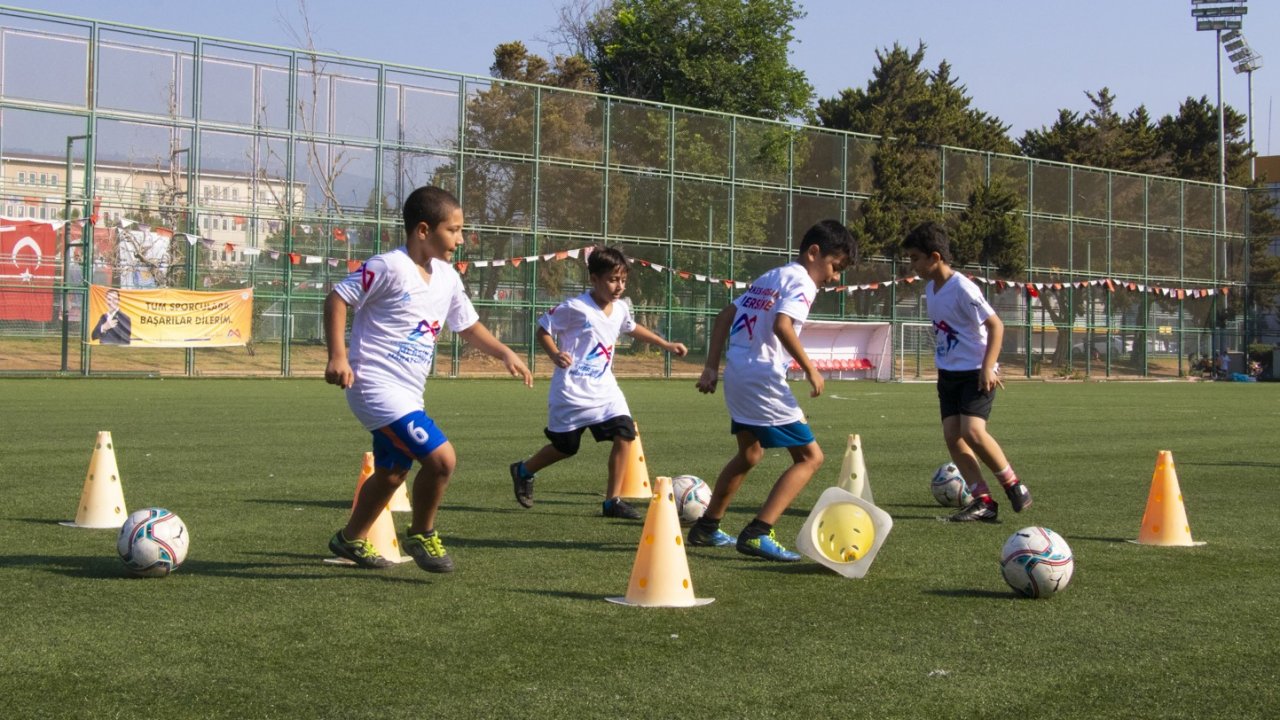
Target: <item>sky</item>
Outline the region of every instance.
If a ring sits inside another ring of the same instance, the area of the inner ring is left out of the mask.
[[[900,43],[913,51],[921,41],[927,46],[925,64],[932,69],[945,59],[976,107],[1008,124],[1012,138],[1053,123],[1061,107],[1083,113],[1091,107],[1085,93],[1108,86],[1116,97],[1115,109],[1123,115],[1144,104],[1154,119],[1174,112],[1186,97],[1218,98],[1214,32],[1196,32],[1188,0],[795,0],[808,15],[796,24],[790,62],[805,73],[819,98],[833,97],[846,88],[865,87],[877,62],[876,51]],[[548,56],[562,0],[471,0],[459,3],[436,0],[306,0],[316,48],[360,58],[487,77],[495,45],[520,39],[533,51]],[[298,0],[4,0],[21,7],[142,26],[282,46],[298,45],[288,27],[301,28]],[[1253,49],[1264,57],[1264,67],[1253,74],[1254,145],[1260,155],[1280,154],[1280,0],[1240,0],[1248,5],[1243,32]],[[1248,107],[1248,76],[1235,74],[1222,54],[1222,101],[1245,114]]]

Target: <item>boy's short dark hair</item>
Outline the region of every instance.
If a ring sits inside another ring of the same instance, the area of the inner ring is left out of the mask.
[[[588,258],[588,271],[590,276],[599,276],[609,274],[620,268],[629,273],[629,266],[625,254],[617,246],[596,246]]]
[[[416,189],[406,198],[403,207],[404,232],[409,233],[420,223],[424,222],[432,229],[447,219],[453,210],[460,207],[460,203],[453,194],[441,188],[433,186],[424,186]]]
[[[851,265],[858,261],[858,246],[852,234],[845,225],[836,220],[829,219],[817,222],[807,230],[800,245],[799,252],[803,253],[810,247],[817,244],[823,257],[843,255],[848,257]]]
[[[953,261],[950,249],[950,238],[944,227],[936,222],[928,221],[918,225],[910,231],[901,244],[902,250],[915,249],[926,255],[937,252],[942,260],[950,265]]]

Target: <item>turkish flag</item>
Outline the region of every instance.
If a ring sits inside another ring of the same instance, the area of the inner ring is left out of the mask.
[[[21,320],[48,322],[53,319],[53,288],[58,264],[55,258],[57,247],[57,238],[52,224],[7,220],[0,223],[0,320]]]

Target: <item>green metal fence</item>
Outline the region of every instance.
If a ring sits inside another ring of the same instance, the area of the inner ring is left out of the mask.
[[[641,322],[692,347],[691,357],[675,361],[638,350],[619,359],[619,373],[671,375],[698,370],[710,319],[753,276],[788,259],[806,228],[818,219],[853,219],[872,190],[875,137],[373,61],[0,7],[0,194],[5,219],[63,220],[51,288],[0,272],[0,292],[52,298],[48,319],[0,319],[0,373],[299,374],[323,371],[321,304],[330,287],[361,259],[400,243],[399,202],[415,186],[433,182],[455,191],[466,209],[467,241],[456,258],[483,319],[504,341],[527,352],[536,369],[549,371],[532,341],[537,314],[584,286],[580,249],[598,242],[620,243],[637,260],[629,290]],[[1226,319],[1230,300],[1245,291],[1246,190],[949,148],[932,148],[944,213],[959,212],[977,183],[996,177],[1019,192],[1028,242],[1026,273],[1010,279],[977,269],[1007,327],[1001,362],[1027,374],[1171,375],[1188,374],[1191,355],[1242,347],[1248,313]],[[169,350],[91,347],[81,343],[88,320],[80,310],[90,283],[214,289],[248,287],[256,294],[253,342],[245,349]],[[897,282],[902,268],[887,258],[870,258],[848,273],[840,290],[823,293],[814,306],[815,318],[893,321],[907,378],[930,374],[920,283]],[[451,341],[435,372],[462,375],[500,370]],[[83,218],[98,219],[90,234]]]

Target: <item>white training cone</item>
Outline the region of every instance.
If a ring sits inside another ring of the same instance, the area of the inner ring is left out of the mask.
[[[695,597],[691,581],[670,477],[660,476],[656,480],[655,492],[651,499],[636,557],[625,597],[608,597],[607,601],[619,604],[647,607],[687,607],[710,604],[714,599]]]
[[[74,521],[59,523],[65,526],[85,528],[120,529],[128,515],[125,503],[110,431],[99,431]]]
[[[837,486],[874,505],[874,501],[870,486],[864,459],[860,435],[852,434],[848,436],[848,442]]]
[[[869,502],[841,488],[831,487],[823,492],[800,531],[795,546],[803,554],[837,573],[853,579],[864,577],[892,528],[892,518],[885,512]]]

